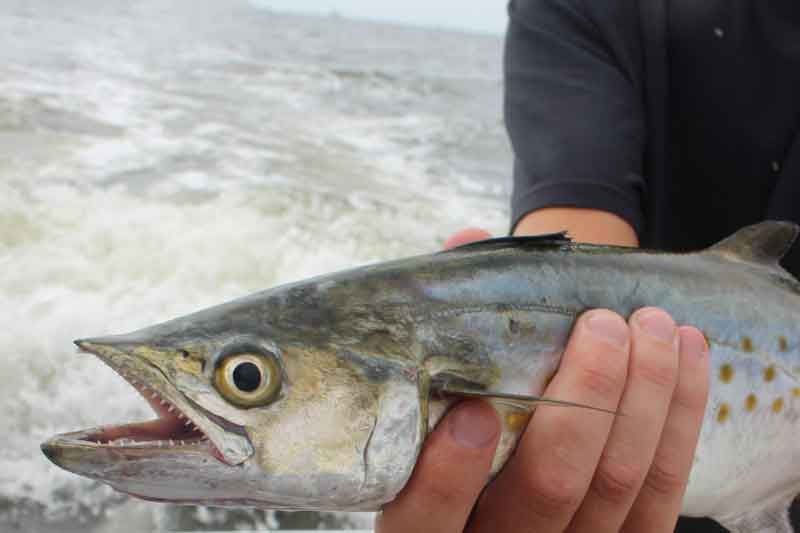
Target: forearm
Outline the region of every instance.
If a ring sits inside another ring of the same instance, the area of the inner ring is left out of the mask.
[[[511,220],[517,235],[552,232],[567,229],[576,241],[636,246],[638,241],[635,231],[643,232],[644,223],[644,165],[646,122],[642,85],[644,78],[641,57],[640,13],[636,3],[627,1],[591,2],[580,0],[511,0],[509,7],[510,18],[504,60],[504,117],[514,152],[513,189]]]
[[[556,232],[566,230],[575,241],[599,244],[605,244],[637,247],[639,243],[636,233],[630,224],[616,215],[602,210],[561,207],[540,209],[525,215],[516,226],[514,230],[515,235],[531,235]]]

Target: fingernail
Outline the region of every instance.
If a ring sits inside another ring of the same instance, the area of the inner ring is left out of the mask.
[[[586,322],[588,329],[595,335],[616,346],[623,347],[627,344],[629,336],[629,331],[627,326],[623,319],[617,315],[609,311],[601,310],[592,311]]]
[[[635,319],[638,325],[647,333],[657,338],[666,342],[671,342],[675,339],[676,327],[675,323],[667,313],[658,309],[647,309],[637,314]]]
[[[682,328],[679,330],[680,338],[680,346],[681,356],[683,357],[701,360],[708,352],[707,344],[704,338],[700,332],[694,331],[686,328]]]
[[[452,413],[447,415],[448,428],[451,435],[456,442],[462,446],[473,448],[484,448],[494,441],[499,431],[499,426],[496,415],[491,407],[473,402],[463,402],[455,407]]]

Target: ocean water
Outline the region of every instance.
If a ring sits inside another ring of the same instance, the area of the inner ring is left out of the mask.
[[[54,433],[152,417],[151,411],[130,386],[91,356],[75,354],[71,339],[127,331],[278,284],[350,266],[434,251],[450,233],[466,226],[480,226],[498,234],[506,230],[511,157],[501,120],[501,37],[403,27],[326,17],[289,16],[243,0],[105,1],[4,0],[0,5],[0,330],[0,531],[140,531],[158,529],[214,529],[370,527],[371,515],[321,515],[183,507],[140,502],[52,466],[39,451],[39,443]]]

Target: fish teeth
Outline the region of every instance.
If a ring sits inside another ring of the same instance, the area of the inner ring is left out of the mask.
[[[152,399],[154,399],[158,397],[158,395],[155,391],[150,395]]]
[[[193,423],[189,420],[187,419],[184,424],[187,427],[192,427],[193,425]]]
[[[168,404],[168,412],[173,412],[175,408],[174,407],[174,406],[170,404],[169,406]]]

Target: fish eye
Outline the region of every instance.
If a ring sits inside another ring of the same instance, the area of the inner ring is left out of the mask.
[[[251,353],[236,353],[228,355],[221,361],[214,374],[214,384],[219,393],[230,403],[245,408],[262,406],[271,402],[280,390],[281,378],[280,369],[275,357],[271,354]]]

